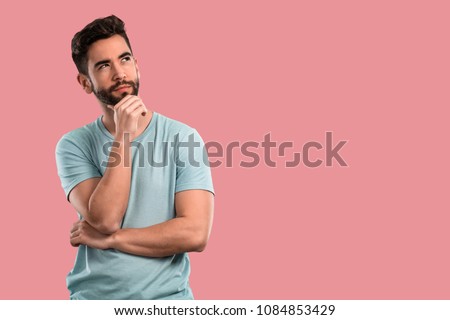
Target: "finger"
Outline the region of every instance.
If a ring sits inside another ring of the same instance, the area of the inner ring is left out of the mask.
[[[128,108],[127,109],[128,112],[133,113],[138,109],[141,108],[143,108],[143,111],[141,112],[147,112],[147,110],[145,106],[141,100],[137,101],[135,102],[137,103],[134,103]]]
[[[77,222],[73,224],[71,229],[70,230],[71,234],[72,233],[76,230],[78,230],[80,225],[80,221]]]
[[[116,110],[122,107],[127,105],[127,102],[135,100],[140,98],[136,97],[138,96],[132,95],[126,95],[123,99],[118,102],[113,108],[115,110]]]
[[[81,243],[81,237],[77,237],[75,238],[71,238],[70,240],[70,244],[74,247],[78,247]]]
[[[136,96],[137,99],[133,101],[128,101],[127,105],[124,105],[123,108],[130,112],[133,112],[140,105],[142,105],[144,108],[143,114],[141,115],[145,116],[145,115],[148,111],[145,105],[142,100],[138,97]]]
[[[134,117],[135,115],[135,110],[139,109],[143,110],[141,111],[142,113],[145,109],[145,107],[142,102],[143,101],[138,100],[125,107],[121,107],[125,109],[122,112],[127,115],[130,116]]]
[[[146,109],[145,105],[141,102],[131,105],[129,108],[127,108],[125,112],[132,117],[137,116],[141,113],[145,111],[146,111]]]
[[[131,107],[133,108],[137,106],[135,105],[142,104],[143,104],[142,100],[139,98],[135,96],[134,98],[128,100],[117,109],[120,110],[122,112],[129,109]]]
[[[140,115],[145,116],[145,115],[147,112],[147,110],[145,106],[143,105],[141,105],[135,109],[132,113],[132,116],[138,116]]]
[[[70,237],[71,239],[74,238],[78,237],[81,233],[81,230],[77,229],[78,230],[73,230],[75,231],[71,232]]]

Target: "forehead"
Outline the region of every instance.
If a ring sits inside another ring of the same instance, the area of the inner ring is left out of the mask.
[[[88,66],[92,65],[99,61],[104,60],[111,60],[116,58],[120,55],[125,52],[131,52],[131,51],[123,37],[119,35],[115,35],[109,38],[98,40],[91,45],[87,53],[88,62]]]

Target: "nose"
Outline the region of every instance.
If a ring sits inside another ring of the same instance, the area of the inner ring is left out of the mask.
[[[126,78],[126,74],[125,73],[120,67],[116,66],[115,65],[114,72],[115,70],[113,78],[114,81],[120,81],[125,79]]]

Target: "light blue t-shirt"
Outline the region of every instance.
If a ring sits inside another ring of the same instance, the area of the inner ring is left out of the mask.
[[[203,141],[195,129],[153,111],[153,116],[150,123],[143,133],[134,140],[131,148],[132,156],[132,170],[131,187],[128,206],[122,222],[121,228],[139,228],[151,226],[175,218],[174,198],[176,192],[191,189],[203,189],[214,193],[210,169]],[[67,283],[71,299],[194,299],[189,283],[190,265],[188,254],[184,253],[162,258],[145,257],[129,254],[112,249],[104,250],[94,249],[80,244],[74,266],[67,276]],[[75,186],[84,180],[95,177],[102,177],[106,169],[113,137],[107,130],[99,117],[96,121],[66,134],[59,141],[56,148],[56,159],[58,172],[66,197]]]

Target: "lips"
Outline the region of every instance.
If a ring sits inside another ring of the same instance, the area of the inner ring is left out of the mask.
[[[126,85],[125,86],[121,86],[113,90],[114,91],[121,91],[129,88],[132,86]]]

